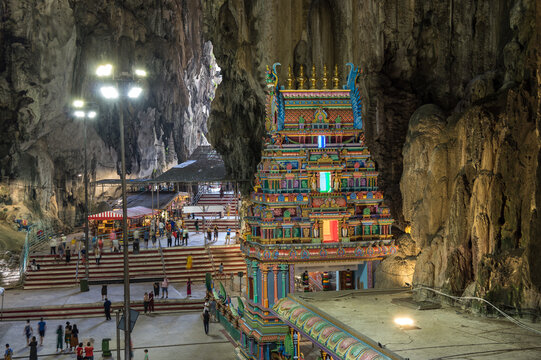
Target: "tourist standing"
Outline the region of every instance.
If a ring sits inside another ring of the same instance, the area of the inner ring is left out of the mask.
[[[188,278],[187,285],[187,297],[191,297],[191,287],[192,283],[190,279],[191,278]]]
[[[4,360],[12,360],[13,352],[14,351],[10,348],[9,344],[6,344],[6,349],[4,355]]]
[[[95,246],[94,249],[94,254],[96,263],[99,267],[100,264],[101,258],[101,250],[99,246]]]
[[[58,252],[56,259],[60,262],[62,259],[64,255],[64,245],[60,244],[59,244],[57,248]]]
[[[187,227],[184,227],[183,230],[183,242],[185,246],[188,246],[188,236],[189,236]]]
[[[149,309],[149,313],[154,312],[154,294],[152,291],[148,293],[149,301],[148,305]],[[159,293],[159,290],[158,291]]]
[[[26,338],[27,346],[29,346],[31,335],[32,337],[33,329],[30,324],[30,320],[27,320],[26,324],[24,328],[23,333],[24,334]]]
[[[222,261],[219,266],[219,277],[222,278],[223,276],[223,272],[224,268],[223,263]]]
[[[219,233],[217,225],[215,225],[214,230],[214,241],[217,241],[218,239],[218,235]]]
[[[111,308],[111,304],[110,300],[106,299],[108,298],[106,297],[105,296],[104,309],[106,320],[111,320],[111,316],[110,314]]]
[[[85,354],[85,358],[88,360],[92,360],[94,359],[93,352],[94,349],[90,342],[87,342],[87,346],[84,348]]]
[[[207,227],[207,237],[209,244],[212,240],[212,233],[210,227]]]
[[[199,232],[199,223],[198,219],[196,219],[194,224],[195,226],[196,234],[200,233]]]
[[[98,241],[98,246],[101,254],[103,251],[103,247],[104,245],[103,238],[99,238]]]
[[[165,295],[165,298],[168,298],[168,289],[169,281],[166,276],[164,278],[161,285],[162,287],[162,294],[161,298],[163,299]]]
[[[107,298],[107,296],[108,290],[107,285],[103,284],[101,289],[102,301]]]
[[[64,233],[63,235],[62,233],[61,237],[61,241],[64,249],[66,249],[67,242],[67,238]]]
[[[160,219],[159,226],[159,233],[160,237],[163,236],[164,232],[165,225],[164,224]]]
[[[155,297],[159,297],[160,290],[160,286],[159,282],[155,281],[153,285],[153,289]]]
[[[231,230],[232,229],[228,228],[226,234],[225,240],[225,244],[228,245],[230,244],[230,240]]]
[[[49,241],[50,251],[50,255],[56,255],[56,239],[51,237]]]
[[[174,242],[175,246],[179,246],[180,244],[180,239],[179,232],[175,229],[172,233],[174,240]]]
[[[29,359],[32,360],[36,360],[38,359],[37,352],[37,348],[38,344],[35,335],[34,337],[33,335],[32,340],[29,345],[30,347],[30,354]]]
[[[69,264],[71,257],[71,251],[69,246],[67,246],[65,250],[65,259],[66,265]]]
[[[76,348],[79,343],[78,338],[79,331],[76,325],[77,324],[74,324],[71,331],[70,346],[70,351],[72,348]]]
[[[156,247],[156,243],[157,239],[156,234],[155,232],[152,232],[152,246],[155,247]]]
[[[146,314],[148,310],[149,300],[149,296],[147,292],[145,292],[144,295],[144,299],[143,303],[144,307],[144,314]]]
[[[203,312],[203,316],[204,330],[206,335],[208,335],[209,329],[209,325],[210,317],[208,309]]]
[[[148,349],[145,349],[144,351],[145,355],[144,356],[144,360],[149,360]]]
[[[56,332],[57,336],[57,337],[56,351],[58,352],[59,348],[62,353],[63,349],[63,330],[62,325],[59,325]]]
[[[167,234],[167,247],[171,247],[172,245],[172,236],[171,232],[168,231]]]
[[[70,345],[71,343],[71,327],[70,322],[66,322],[66,325],[64,331],[64,341],[66,345],[66,351],[71,351],[72,349]]]
[[[40,338],[40,346],[44,345],[43,344],[43,339],[45,336],[46,327],[46,323],[43,319],[43,317],[41,317],[40,321],[38,324],[38,330]]]
[[[145,228],[144,235],[143,234],[144,238],[145,248],[148,249],[149,241],[149,234],[150,236],[148,228]]]

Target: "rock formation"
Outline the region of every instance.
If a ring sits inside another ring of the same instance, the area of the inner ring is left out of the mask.
[[[73,98],[81,96],[100,105],[97,121],[88,123],[88,153],[91,180],[119,177],[119,145],[118,112],[113,105],[99,99],[94,69],[101,61],[123,64],[128,68],[135,65],[145,67],[149,74],[143,97],[125,108],[125,121],[127,172],[132,177],[150,177],[154,169],[158,171],[185,158],[199,145],[205,143],[206,123],[210,105],[219,78],[210,43],[203,40],[201,32],[201,9],[198,2],[156,1],[133,0],[120,2],[102,0],[52,1],[3,0],[0,4],[1,25],[0,40],[0,127],[2,135],[0,142],[1,186],[9,195],[0,205],[7,221],[20,217],[52,223],[73,225],[81,221],[83,197],[82,182],[83,138],[82,123],[73,119],[70,107]]]
[[[392,1],[284,0],[272,1],[221,0],[203,3],[205,36],[213,43],[218,64],[224,68],[223,77],[209,120],[210,142],[225,155],[231,170],[238,178],[249,179],[258,160],[262,130],[264,67],[278,61],[283,65],[279,74],[284,80],[289,63],[297,74],[301,63],[307,70],[315,63],[320,72],[323,64],[341,66],[341,77],[345,78],[343,63],[354,62],[364,69],[359,84],[363,96],[363,113],[367,141],[380,171],[380,183],[399,228],[408,233],[398,236],[402,251],[380,265],[377,275],[379,285],[403,286],[405,282],[437,287],[454,294],[478,294],[507,305],[539,309],[541,285],[541,243],[537,238],[541,225],[537,212],[539,200],[539,76],[535,72],[539,65],[539,5],[530,0],[464,1]]]

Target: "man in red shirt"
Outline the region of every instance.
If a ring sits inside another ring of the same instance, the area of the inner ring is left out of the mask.
[[[92,347],[90,342],[88,342],[86,347],[84,348],[85,354],[85,359],[90,360],[94,360],[93,353],[94,348]]]

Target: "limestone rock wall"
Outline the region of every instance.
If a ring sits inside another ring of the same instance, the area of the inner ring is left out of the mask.
[[[127,1],[89,0],[1,0],[0,5],[1,24],[0,35],[0,142],[1,185],[10,195],[0,205],[7,221],[20,217],[71,226],[80,221],[83,209],[83,181],[80,175],[83,171],[83,124],[71,118],[69,106],[73,98],[81,96],[99,104],[98,120],[88,123],[88,154],[91,179],[118,178],[120,152],[117,108],[99,99],[94,71],[98,63],[106,61],[129,68],[135,65],[145,67],[149,74],[142,99],[130,103],[124,110],[126,144],[127,170],[130,177],[147,177],[187,157],[198,145],[206,143],[207,117],[219,76],[210,43],[203,41],[201,30],[201,8],[199,2],[132,0]]]
[[[209,118],[209,141],[224,155],[232,173],[243,179],[250,179],[259,160],[260,140],[263,134],[264,66],[281,61],[280,78],[285,79],[289,63],[296,73],[302,63],[308,70],[314,62],[321,73],[321,64],[339,64],[342,78],[346,76],[344,64],[351,61],[364,69],[359,81],[363,98],[363,113],[367,142],[380,170],[380,186],[397,222],[395,230],[408,230],[406,234],[396,234],[402,250],[379,266],[377,281],[384,286],[403,286],[405,282],[433,286],[457,294],[479,294],[505,304],[539,309],[541,251],[538,236],[541,225],[537,215],[539,200],[539,76],[535,73],[539,66],[539,5],[531,0],[468,1],[464,0],[429,1],[283,0],[272,1],[219,0],[203,3],[205,37],[213,42],[218,63],[223,69],[223,79]]]

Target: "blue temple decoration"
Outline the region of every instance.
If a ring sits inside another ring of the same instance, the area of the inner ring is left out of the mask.
[[[354,117],[354,128],[358,129],[362,129],[362,105],[360,97],[359,89],[355,85],[359,70],[351,63],[346,63],[350,67],[350,71],[347,79],[347,83],[346,88],[350,90],[350,95],[352,106],[353,113]]]
[[[278,84],[278,73],[276,67],[282,65],[279,63],[274,63],[272,67],[273,69],[272,73],[275,79],[277,80],[273,83],[275,90],[277,106],[278,114],[277,112],[278,117],[277,122],[277,130],[280,131],[284,129],[285,117],[285,105],[283,96],[280,91]]]

